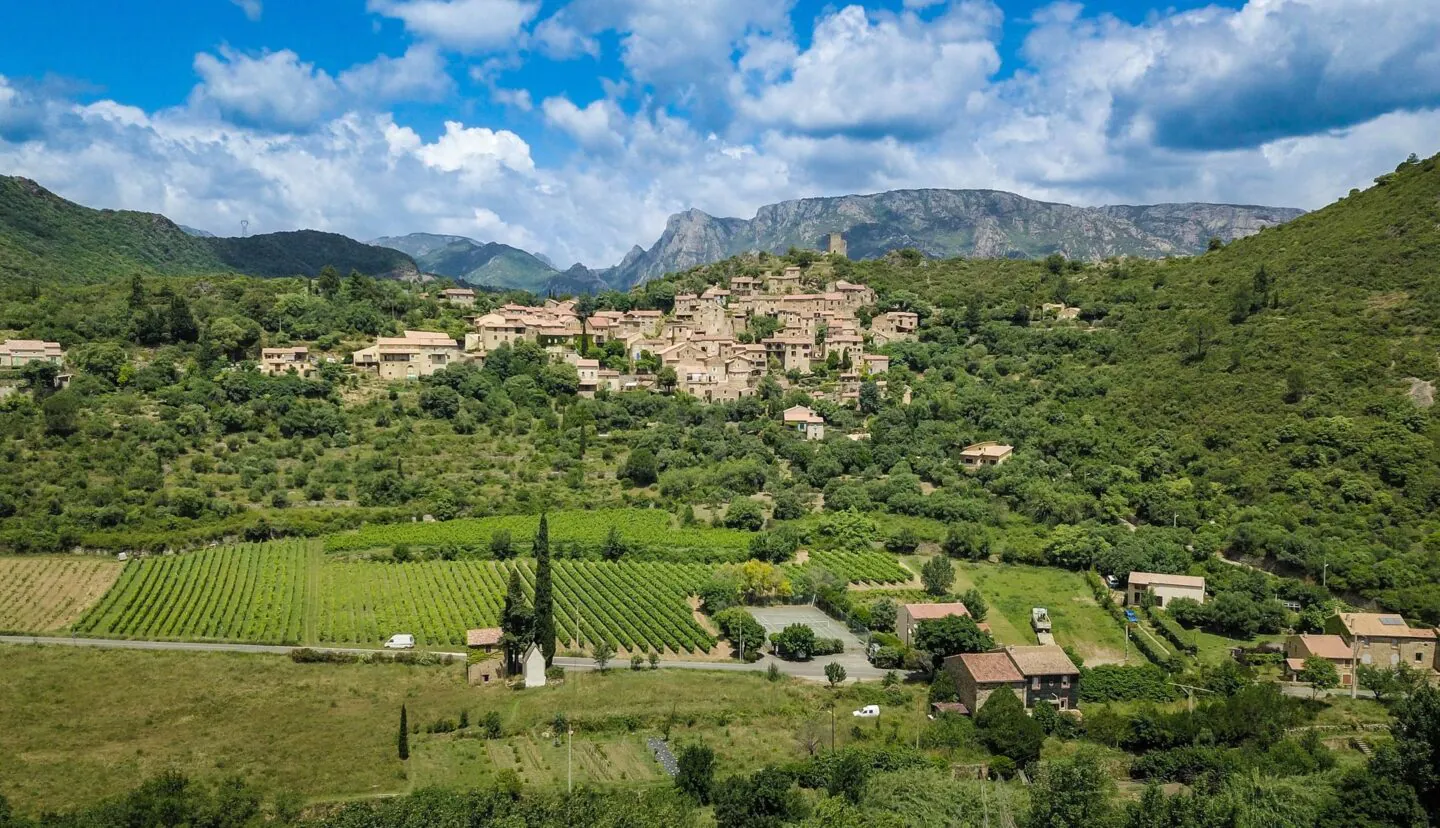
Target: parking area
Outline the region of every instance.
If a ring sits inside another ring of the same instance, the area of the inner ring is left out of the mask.
[[[760,624],[765,627],[767,636],[780,631],[789,625],[799,623],[811,627],[818,638],[836,638],[843,641],[846,653],[864,653],[864,644],[841,623],[831,618],[821,611],[811,606],[776,606],[778,607],[751,608],[751,613]]]

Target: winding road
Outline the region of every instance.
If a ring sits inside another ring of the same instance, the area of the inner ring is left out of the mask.
[[[278,655],[287,655],[296,649],[311,649],[322,652],[362,655],[398,652],[393,650],[321,647],[301,647],[213,642],[187,642],[47,636],[28,636],[0,635],[0,644],[54,646],[71,646],[154,651],[223,652]],[[738,672],[766,671],[771,663],[775,663],[784,674],[812,681],[826,681],[824,669],[829,659],[819,659],[806,662],[790,662],[766,656],[754,663],[660,660],[660,668]],[[853,664],[854,659],[846,659],[847,681],[882,678],[885,672],[868,665]],[[569,670],[593,670],[596,666],[591,658],[557,657],[553,663]],[[464,658],[464,652],[433,651],[437,654]],[[610,669],[628,669],[628,665],[614,660]]]

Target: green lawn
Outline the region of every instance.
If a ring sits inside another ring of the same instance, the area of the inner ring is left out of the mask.
[[[1100,608],[1081,574],[1052,568],[1005,564],[957,562],[954,591],[961,592],[972,587],[978,588],[989,603],[990,611],[987,619],[998,642],[1005,644],[1034,644],[1038,642],[1030,626],[1030,609],[1037,606],[1047,607],[1051,616],[1053,633],[1058,644],[1072,647],[1090,664],[1122,661],[1125,651],[1124,633],[1113,619]],[[1131,658],[1140,658],[1132,649]]]

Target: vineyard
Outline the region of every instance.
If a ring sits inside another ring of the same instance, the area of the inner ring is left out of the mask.
[[[112,560],[92,558],[6,558],[0,559],[0,632],[44,632],[62,629],[68,626],[108,590],[121,574],[121,564]]]
[[[144,639],[205,639],[297,644],[303,641],[310,565],[319,561],[316,546],[299,540],[279,543],[210,548],[187,555],[146,557],[127,564],[119,583],[75,625],[76,633]]]
[[[809,555],[809,565],[819,566],[852,583],[892,584],[910,581],[914,577],[912,573],[900,565],[893,555],[877,551],[852,552],[831,550],[814,550]]]
[[[376,646],[396,632],[414,633],[421,647],[462,645],[467,628],[497,625],[510,567],[518,567],[529,593],[533,595],[533,562],[519,561],[509,565],[490,561],[387,563],[325,561],[318,544],[294,541],[210,549],[187,555],[142,558],[127,565],[117,585],[74,626],[79,634],[146,639],[216,640],[288,644],[311,643]],[[555,561],[556,622],[562,646],[588,646],[603,638],[627,650],[708,651],[715,642],[694,619],[687,598],[707,577],[711,567],[698,564],[562,561]]]
[[[613,526],[628,547],[632,558],[686,562],[721,562],[743,559],[753,534],[733,529],[676,526],[674,516],[656,509],[612,509],[606,510],[554,512],[547,517],[552,548],[562,552],[573,549],[588,555],[598,554]],[[448,544],[485,552],[496,531],[507,531],[519,552],[527,555],[540,519],[536,515],[460,519],[433,523],[375,524],[325,538],[326,552],[343,552],[390,548],[400,544],[416,547],[437,547]]]

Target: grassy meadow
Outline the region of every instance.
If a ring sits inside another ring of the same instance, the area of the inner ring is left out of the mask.
[[[133,787],[138,781],[173,767],[205,780],[240,775],[268,794],[322,800],[400,793],[426,785],[478,785],[509,768],[530,786],[565,785],[564,747],[546,736],[557,713],[575,723],[575,779],[624,785],[664,783],[643,742],[670,724],[673,744],[699,738],[716,749],[722,775],[804,756],[797,734],[808,720],[829,741],[829,706],[835,705],[838,744],[854,741],[850,709],[884,700],[874,685],[831,689],[794,681],[769,682],[761,675],[672,670],[569,675],[562,684],[532,691],[468,687],[459,667],[296,664],[282,657],[216,653],[126,651],[60,647],[12,646],[0,652],[0,784],[0,793],[24,812],[91,802]],[[861,737],[910,740],[924,722],[924,692],[911,687],[878,724],[867,722]],[[492,742],[473,737],[476,723],[491,710],[500,713],[506,737]],[[409,767],[395,755],[400,705],[405,704],[412,729]],[[427,734],[423,728],[440,719],[456,720],[464,709],[473,727],[461,733]]]

